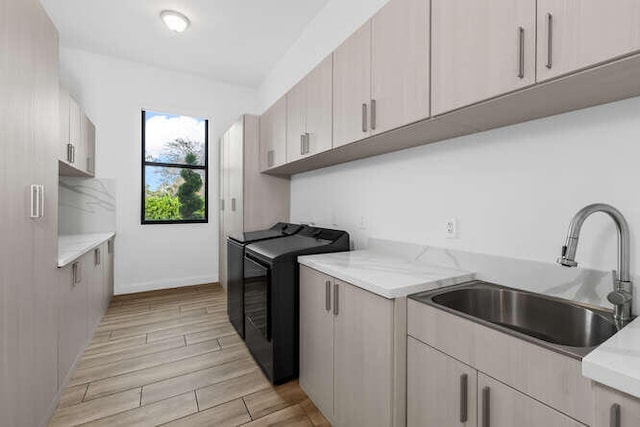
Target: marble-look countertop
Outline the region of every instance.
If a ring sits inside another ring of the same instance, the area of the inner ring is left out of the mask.
[[[583,375],[597,382],[639,398],[640,398],[640,316],[582,359],[582,371]]]
[[[106,241],[115,236],[115,232],[109,232],[105,233],[92,233],[68,235],[61,235],[58,239],[58,267],[64,267],[88,252],[94,249]]]
[[[472,272],[418,262],[412,259],[373,250],[358,250],[358,251],[302,256],[297,259],[301,264],[386,298],[392,299],[423,291],[473,280],[475,276]]]

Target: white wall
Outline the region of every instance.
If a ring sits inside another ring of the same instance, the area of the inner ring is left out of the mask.
[[[629,221],[632,233],[632,268],[635,273],[640,266],[637,242],[640,236],[640,97],[628,100],[372,158],[294,176],[292,183],[291,220],[333,225],[350,231],[356,239],[356,247],[362,247],[369,236],[553,263],[559,253],[571,217],[580,208],[592,202],[610,203],[622,211]],[[595,216],[585,223],[577,257],[582,266],[611,271],[616,265],[616,232],[609,218]],[[445,221],[451,217],[458,218],[459,238],[455,240],[444,238]],[[366,230],[359,229],[361,217],[365,218]]]
[[[276,64],[261,84],[258,94],[260,111],[264,111],[306,75],[313,67],[319,63],[382,7],[390,0],[329,0],[323,9],[312,19],[296,42],[291,46],[287,52]]]
[[[217,204],[218,196],[218,137],[240,114],[256,112],[256,90],[214,82],[184,73],[169,71],[140,64],[62,47],[60,54],[61,80],[82,105],[97,127],[97,176],[116,179],[117,184],[116,293],[127,293],[169,287],[218,281],[218,252]],[[143,108],[195,116],[210,119],[209,220],[209,224],[179,225],[140,225],[141,147],[141,112]]]

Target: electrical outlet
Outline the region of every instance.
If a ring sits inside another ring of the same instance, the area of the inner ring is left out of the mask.
[[[361,216],[360,218],[359,227],[361,230],[365,230],[367,227],[367,221],[365,216]]]
[[[445,226],[445,233],[446,237],[452,239],[456,239],[458,236],[458,231],[457,222],[456,218],[451,218],[446,221]]]

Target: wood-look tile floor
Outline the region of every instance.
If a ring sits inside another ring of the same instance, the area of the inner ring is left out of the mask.
[[[329,426],[327,421],[308,398],[295,381],[274,388],[264,376],[228,320],[226,312],[226,293],[217,283],[192,287],[115,297],[78,364],[50,422],[50,426],[236,426],[242,425],[253,426]]]

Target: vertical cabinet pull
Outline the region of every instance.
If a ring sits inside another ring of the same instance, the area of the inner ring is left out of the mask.
[[[373,99],[371,101],[371,130],[375,130],[376,128],[376,110],[377,112],[376,105],[376,101],[377,100]]]
[[[613,404],[610,409],[610,427],[621,427],[621,408],[619,404]]]
[[[68,143],[67,146],[67,160],[69,163],[73,163],[73,145],[70,143]]]
[[[94,262],[95,266],[99,266],[101,263],[101,253],[100,248],[96,248],[94,252]]]
[[[463,373],[460,377],[460,413],[459,419],[461,423],[467,422],[468,418],[468,375]]]
[[[111,240],[109,240],[107,244],[107,248],[108,254],[112,254],[113,252],[113,241]]]
[[[45,189],[43,185],[39,185],[39,216],[40,218],[44,217],[45,197]]]
[[[366,133],[368,129],[367,120],[367,103],[363,103],[362,106],[362,132]]]
[[[524,35],[525,31],[523,27],[519,27],[518,30],[518,77],[523,80],[524,76],[524,65],[525,60],[524,53]]]
[[[547,13],[547,59],[546,68],[550,69],[552,68],[553,50],[553,16],[551,13]]]
[[[482,394],[482,406],[483,410],[482,419],[482,427],[490,427],[490,387],[483,387]]]
[[[234,213],[236,210],[236,199],[234,198],[232,198],[231,209]]]
[[[338,316],[339,314],[339,284],[335,283],[337,284],[334,284],[334,303],[333,312],[334,316]]]
[[[300,139],[300,154],[303,155],[305,154],[305,134],[301,134]]]
[[[32,184],[30,187],[30,218],[34,219],[39,218],[40,214],[40,186],[36,184]]]
[[[331,282],[332,281],[328,280],[325,283],[325,307],[326,311],[330,312],[331,310]]]
[[[226,200],[222,199],[219,201],[221,202],[221,206],[220,210],[223,211],[225,210],[225,201]]]
[[[308,132],[304,134],[305,138],[305,147],[304,145],[305,150],[304,154],[309,154],[310,150],[310,135]]]
[[[81,270],[79,262],[74,262],[72,265],[72,283],[74,286],[80,284],[82,280],[82,277]]]
[[[272,167],[274,164],[274,150],[269,150],[267,153],[267,161],[268,167]]]

